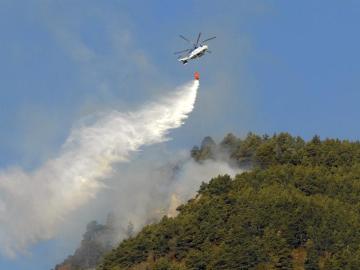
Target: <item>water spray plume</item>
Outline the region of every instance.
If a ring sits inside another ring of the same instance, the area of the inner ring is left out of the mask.
[[[20,168],[13,168],[0,171],[0,249],[4,255],[13,256],[24,251],[28,245],[44,239],[52,239],[69,214],[90,201],[105,184],[105,179],[111,175],[112,165],[116,163],[129,161],[131,153],[138,150],[143,146],[162,142],[166,140],[169,130],[177,128],[183,124],[188,115],[193,109],[199,85],[199,80],[194,81],[177,89],[158,101],[150,103],[136,111],[127,113],[116,111],[96,116],[92,124],[84,124],[73,128],[58,156],[46,162],[39,168],[31,172],[26,172]]]

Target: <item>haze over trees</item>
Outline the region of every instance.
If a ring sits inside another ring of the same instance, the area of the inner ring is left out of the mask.
[[[140,269],[360,269],[360,142],[341,141],[336,139],[321,140],[317,135],[307,142],[301,138],[282,133],[271,137],[250,134],[243,140],[229,133],[218,145],[210,138],[206,138],[200,147],[194,147],[191,152],[192,157],[199,162],[214,157],[222,152],[227,152],[236,165],[252,169],[233,178],[227,175],[215,177],[208,183],[203,183],[199,189],[197,196],[178,208],[179,214],[174,218],[163,217],[159,223],[148,225],[135,236],[123,241],[105,257],[97,270]]]
[[[85,269],[93,269],[98,263],[104,255],[105,253],[110,251],[112,247],[116,244],[115,240],[117,234],[115,228],[114,221],[114,217],[112,213],[109,213],[105,225],[100,224],[96,221],[91,221],[86,227],[86,231],[83,236],[80,246],[74,253],[66,259],[62,263],[55,266],[55,270],[62,270]]]

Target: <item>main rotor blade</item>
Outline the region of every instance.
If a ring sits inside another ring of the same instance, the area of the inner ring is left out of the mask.
[[[202,41],[201,44],[203,44],[203,43],[216,38],[216,36],[209,38]]]
[[[197,47],[200,39],[201,33],[201,31],[198,35],[197,40],[195,46],[196,47]]]
[[[190,51],[192,49],[187,49],[185,50],[174,52],[174,54],[179,54]]]
[[[183,39],[193,45],[191,41],[182,35],[179,35],[179,37]]]

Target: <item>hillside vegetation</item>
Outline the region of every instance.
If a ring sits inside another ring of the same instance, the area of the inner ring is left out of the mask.
[[[275,135],[271,137],[250,134],[244,139],[239,139],[229,133],[218,146],[209,138],[199,147],[194,147],[192,155],[198,162],[215,156],[219,152],[227,150],[233,161],[240,166],[252,166],[251,170],[232,178],[226,175],[214,178],[208,183],[203,183],[199,189],[197,196],[178,208],[179,214],[174,218],[163,217],[159,223],[147,226],[135,236],[122,242],[105,257],[97,270],[143,269],[360,269],[360,143],[328,139],[322,140],[317,136],[307,142],[300,138],[284,134]]]

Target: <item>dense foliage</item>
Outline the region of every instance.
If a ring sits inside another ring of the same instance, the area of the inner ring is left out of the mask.
[[[308,142],[283,133],[272,137],[249,134],[243,141],[230,134],[218,145],[208,138],[206,143],[192,150],[192,156],[200,162],[205,159],[215,157],[220,151],[228,151],[232,159],[241,165],[251,164],[252,170],[238,175],[233,179],[226,175],[212,179],[208,184],[202,184],[196,197],[178,208],[180,214],[174,218],[164,217],[158,224],[148,225],[136,236],[126,240],[104,258],[98,270],[143,269],[360,269],[360,143],[327,139],[322,141],[316,136]]]

